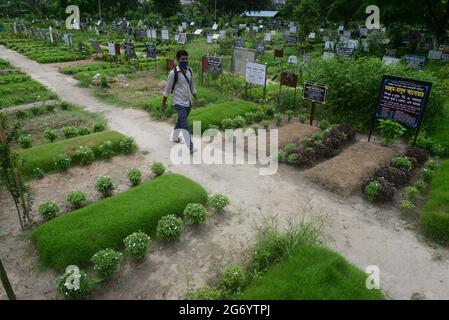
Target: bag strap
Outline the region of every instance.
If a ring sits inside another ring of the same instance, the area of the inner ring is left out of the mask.
[[[193,95],[193,93],[191,87],[191,83],[188,78],[186,74],[186,73],[183,72],[181,68],[179,72],[177,66],[174,70],[175,74],[174,75],[174,81],[172,89],[172,94],[173,92],[178,79],[178,75],[180,71],[181,72],[185,78],[189,86],[190,93]],[[193,73],[191,68],[189,67],[188,66],[188,71],[190,72],[192,79],[193,77]]]

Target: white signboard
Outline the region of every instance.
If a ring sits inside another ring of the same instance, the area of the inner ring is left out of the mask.
[[[289,55],[288,62],[290,64],[296,65],[297,63],[297,57],[293,55],[291,55],[290,57]]]
[[[219,35],[221,39],[225,39],[226,37],[226,31],[225,30],[221,30]]]
[[[162,30],[161,31],[161,36],[162,40],[169,40],[169,31],[165,29],[164,29]]]
[[[259,30],[259,28],[257,26],[253,26],[252,30],[256,31],[256,34]]]
[[[348,48],[357,49],[359,46],[359,41],[357,40],[350,39],[348,42]]]
[[[428,54],[428,59],[431,60],[441,60],[442,58],[443,51],[437,50],[430,50]]]
[[[246,65],[246,82],[249,83],[257,85],[264,86],[266,82],[266,65],[264,64],[260,64],[248,62]]]
[[[246,74],[246,66],[247,62],[252,62],[253,64],[256,60],[256,54],[257,56],[256,50],[242,48],[234,47],[233,51],[232,64],[232,72],[235,73],[245,76]]]
[[[54,41],[52,29],[51,25],[49,28],[50,40],[53,44]]]
[[[209,44],[213,42],[213,36],[211,35],[207,35],[207,43],[209,43]]]
[[[274,36],[276,35],[276,30],[271,30],[271,35]]]
[[[334,50],[334,42],[328,41],[326,41],[325,44],[325,49],[328,50]]]
[[[297,31],[297,30],[296,26],[291,26],[290,29],[290,33],[296,33]]]
[[[343,36],[346,37],[351,37],[351,33],[352,34],[350,30],[346,30],[343,32]]]
[[[193,33],[196,35],[200,35],[203,31],[203,29],[198,29]]]
[[[323,55],[323,59],[327,60],[335,58],[335,54],[331,52],[324,52]]]
[[[270,33],[265,33],[264,36],[264,41],[267,42],[271,42],[272,37]]]
[[[178,29],[179,32],[183,32],[185,28],[183,26],[179,26]]]
[[[315,39],[316,35],[315,32],[311,32],[309,35],[309,39]]]
[[[182,22],[181,28],[182,27],[184,29],[188,28],[187,27],[187,23],[186,22]],[[182,29],[181,32],[183,31]]]
[[[115,48],[115,44],[113,43],[108,43],[108,52],[111,56],[115,56],[116,55]]]
[[[219,40],[219,39],[221,35],[219,34],[213,34],[212,37],[213,40]]]
[[[383,63],[388,66],[389,65],[391,65],[399,63],[401,60],[398,58],[388,56],[384,56],[382,60]]]
[[[218,24],[216,23],[214,23],[213,27],[212,25],[212,30],[217,30],[218,28]]]

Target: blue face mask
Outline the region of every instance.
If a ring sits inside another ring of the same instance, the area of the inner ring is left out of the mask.
[[[180,63],[179,61],[179,66],[182,68],[187,68],[188,66],[188,61],[181,61]]]

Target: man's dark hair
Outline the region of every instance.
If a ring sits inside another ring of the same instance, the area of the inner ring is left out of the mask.
[[[176,58],[179,59],[182,57],[180,56],[187,56],[187,57],[189,56],[187,51],[185,50],[179,50],[176,55]]]

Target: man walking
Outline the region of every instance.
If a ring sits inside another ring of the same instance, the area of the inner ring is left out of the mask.
[[[196,104],[197,98],[196,87],[192,69],[188,65],[188,52],[184,50],[179,50],[176,55],[176,58],[178,62],[178,66],[173,69],[169,74],[166,86],[163,93],[162,111],[166,112],[166,105],[168,96],[172,93],[173,103],[178,115],[177,122],[175,126],[172,138],[173,142],[181,143],[182,139],[178,136],[181,130],[184,137],[184,141],[188,144],[191,153],[195,152],[196,150],[193,145],[188,126],[188,116],[192,107],[192,97],[194,97]]]

